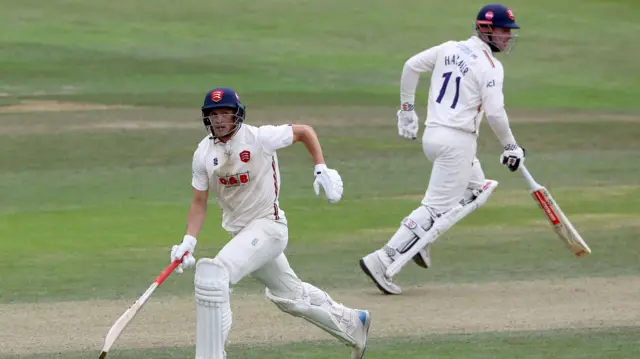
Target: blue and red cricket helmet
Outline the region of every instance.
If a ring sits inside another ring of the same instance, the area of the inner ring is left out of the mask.
[[[520,29],[520,26],[515,21],[515,17],[513,11],[506,6],[501,4],[488,4],[481,9],[478,14],[476,20],[476,25],[489,25],[495,28],[499,28]]]
[[[487,4],[478,12],[474,26],[475,30],[481,40],[488,44],[493,52],[504,52],[509,53],[515,45],[518,35],[504,32],[496,33],[496,29],[504,29],[515,30],[521,28],[516,22],[514,12],[506,6],[501,4]]]
[[[210,90],[206,93],[203,104],[201,108],[203,122],[206,128],[210,133],[213,138],[217,138],[212,125],[212,120],[211,111],[218,108],[227,108],[235,110],[235,128],[230,134],[238,130],[245,119],[246,107],[241,103],[240,98],[236,91],[228,87],[219,87]],[[227,134],[222,137],[229,135]]]

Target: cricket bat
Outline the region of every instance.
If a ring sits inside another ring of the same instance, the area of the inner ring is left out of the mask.
[[[531,190],[531,195],[548,219],[552,227],[559,237],[565,244],[570,251],[577,257],[584,257],[591,254],[591,250],[578,232],[573,226],[558,204],[553,198],[547,189],[536,182],[524,165],[518,167],[526,180]]]
[[[118,318],[107,333],[102,350],[99,356],[99,359],[105,359],[109,350],[116,340],[130,323],[151,296],[152,294],[176,268],[183,260],[175,260],[166,267],[143,294]],[[185,257],[188,253],[188,252],[185,253]]]

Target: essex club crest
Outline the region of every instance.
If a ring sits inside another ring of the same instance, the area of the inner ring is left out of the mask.
[[[239,156],[241,161],[245,163],[249,162],[249,161],[251,157],[250,151],[246,150],[240,152]]]
[[[511,9],[507,9],[507,11],[506,11],[508,16],[511,20],[515,20],[515,17]]]
[[[211,99],[215,102],[219,102],[222,98],[224,94],[225,93],[221,90],[216,90],[211,93]]]

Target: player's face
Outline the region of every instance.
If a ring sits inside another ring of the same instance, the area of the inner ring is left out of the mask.
[[[217,109],[213,109],[209,115],[210,120],[214,130],[216,134],[219,134],[218,137],[223,137],[232,132],[235,126],[236,119],[235,115],[236,111],[234,109],[226,108],[221,108]]]
[[[509,42],[510,42],[513,36],[510,28],[495,28],[493,32],[493,43],[502,51],[506,50],[509,46]]]

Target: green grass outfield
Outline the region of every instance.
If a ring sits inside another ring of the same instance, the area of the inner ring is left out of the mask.
[[[498,165],[499,145],[487,124],[482,125],[478,156],[488,177],[501,183],[487,204],[441,238],[432,248],[434,267],[426,271],[409,264],[396,279],[406,292],[398,297],[381,296],[357,267],[359,258],[385,243],[403,218],[419,204],[431,171],[418,142],[398,138],[395,120],[401,67],[408,56],[445,40],[467,38],[480,3],[464,0],[444,4],[433,1],[236,1],[232,3],[196,1],[0,1],[0,106],[0,235],[3,253],[0,260],[0,358],[73,358],[96,356],[113,321],[142,293],[168,261],[170,246],[182,239],[190,197],[191,155],[204,133],[198,110],[205,92],[215,86],[234,86],[248,107],[248,123],[307,122],[319,133],[329,166],[340,170],[346,191],[340,204],[330,205],[312,192],[312,162],[301,145],[279,152],[282,178],[281,204],[290,222],[289,260],[300,277],[323,288],[346,305],[371,309],[373,317],[368,358],[638,358],[640,270],[640,163],[640,112],[638,107],[640,72],[635,35],[639,30],[640,5],[633,1],[514,1],[510,3],[522,28],[515,52],[505,59],[505,97],[515,136],[527,150],[527,165],[537,180],[548,188],[594,251],[592,256],[577,260],[563,247],[530,197],[524,179]],[[263,287],[248,277],[233,292],[234,319],[228,358],[347,358],[348,350],[308,323],[282,313],[264,298]],[[193,356],[194,326],[191,273],[169,278],[115,345],[109,358],[184,358]],[[227,239],[213,201],[195,256],[214,256]],[[424,117],[428,76],[423,76],[418,96],[419,114]]]

